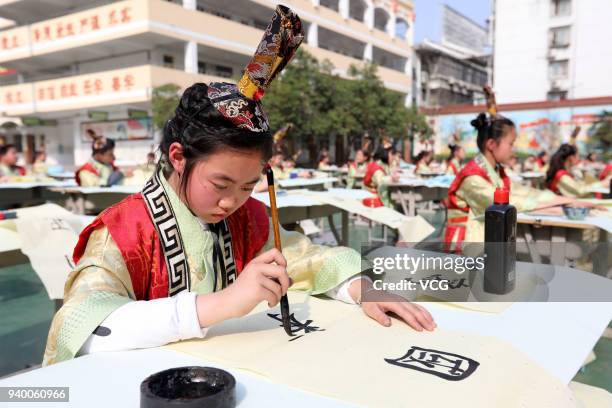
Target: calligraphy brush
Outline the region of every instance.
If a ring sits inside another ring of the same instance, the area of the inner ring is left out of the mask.
[[[269,196],[275,243],[275,248],[282,252],[278,214],[278,210],[276,204],[276,196],[275,192],[273,171],[270,165],[267,165],[265,170],[267,179]],[[285,332],[290,336],[294,336],[294,335],[291,329],[290,312],[287,295],[286,294],[281,297],[280,305],[282,321]]]

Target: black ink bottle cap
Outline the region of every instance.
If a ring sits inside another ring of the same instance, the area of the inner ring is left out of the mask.
[[[142,382],[140,388],[141,392],[140,407],[145,408],[179,407],[184,408],[200,407],[215,408],[232,408],[236,406],[235,390],[236,386],[235,378],[229,373],[219,368],[191,366],[170,369],[159,372],[148,377]]]

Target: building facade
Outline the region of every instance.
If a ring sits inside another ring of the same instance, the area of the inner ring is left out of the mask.
[[[612,4],[605,0],[495,0],[494,5],[494,60],[493,81],[499,103],[520,103],[527,102],[568,100],[603,97],[612,95],[612,49],[609,43],[612,33]]]
[[[417,104],[422,107],[438,107],[462,104],[474,104],[482,101],[484,97],[483,86],[487,84],[488,78],[488,66],[489,56],[465,51],[449,45],[440,44],[426,40],[415,48],[415,78]]]
[[[240,76],[243,68],[249,60],[278,1],[266,0],[130,0],[114,2],[90,0],[0,0],[0,16],[16,23],[0,31],[0,65],[5,68],[0,76],[0,117],[20,118],[18,128],[0,130],[8,142],[17,142],[27,155],[42,147],[61,164],[71,166],[83,163],[90,156],[90,145],[84,131],[89,128],[117,140],[116,154],[119,164],[141,163],[156,144],[150,116],[153,88],[172,82],[183,89],[195,82],[231,81]],[[387,88],[404,93],[408,102],[412,88],[411,61],[414,14],[411,0],[288,0],[281,2],[294,9],[302,18],[306,34],[304,49],[319,59],[327,59],[334,65],[336,74],[345,76],[350,65],[371,61],[379,65],[379,75]]]
[[[491,57],[488,49],[489,41],[489,30],[449,6],[443,5],[440,22],[442,34],[439,42],[426,39],[415,47],[413,83],[416,88],[413,93],[414,101],[418,106],[432,108],[461,104],[473,104],[481,102],[484,96],[483,88],[488,82]]]

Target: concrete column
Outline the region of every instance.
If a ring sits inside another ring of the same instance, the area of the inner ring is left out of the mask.
[[[339,12],[343,19],[349,19],[349,0],[340,0],[339,3]]]
[[[389,20],[387,24],[386,29],[387,33],[393,38],[397,37],[396,36],[396,13],[391,11]]]
[[[312,46],[314,47],[318,47],[318,23],[312,22],[309,27],[307,35],[307,44]]]
[[[183,6],[185,9],[192,10],[196,10],[197,0],[183,0]]]
[[[185,43],[184,60],[184,71],[188,73],[198,73],[198,49],[196,41],[190,41]]]
[[[367,26],[370,30],[374,29],[374,6],[372,2],[368,2],[367,7],[364,14],[364,21]]]
[[[373,58],[373,47],[372,43],[367,43],[365,47],[364,52],[363,58],[365,61],[369,61],[371,62]]]

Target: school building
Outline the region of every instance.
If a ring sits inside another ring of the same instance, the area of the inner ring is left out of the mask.
[[[5,143],[17,143],[27,160],[35,150],[44,147],[49,156],[68,167],[85,162],[91,153],[85,130],[90,128],[117,141],[116,155],[119,165],[143,162],[157,142],[151,119],[151,101],[154,88],[171,83],[184,88],[195,82],[230,81],[239,76],[258,43],[278,1],[264,0],[129,0],[116,2],[92,0],[55,1],[0,0],[0,16],[10,21],[0,27],[0,133]],[[414,11],[411,0],[287,0],[281,2],[296,11],[303,21],[306,38],[303,48],[317,58],[330,60],[338,75],[345,76],[350,65],[371,61],[379,65],[378,73],[387,88],[403,93],[410,102]]]

